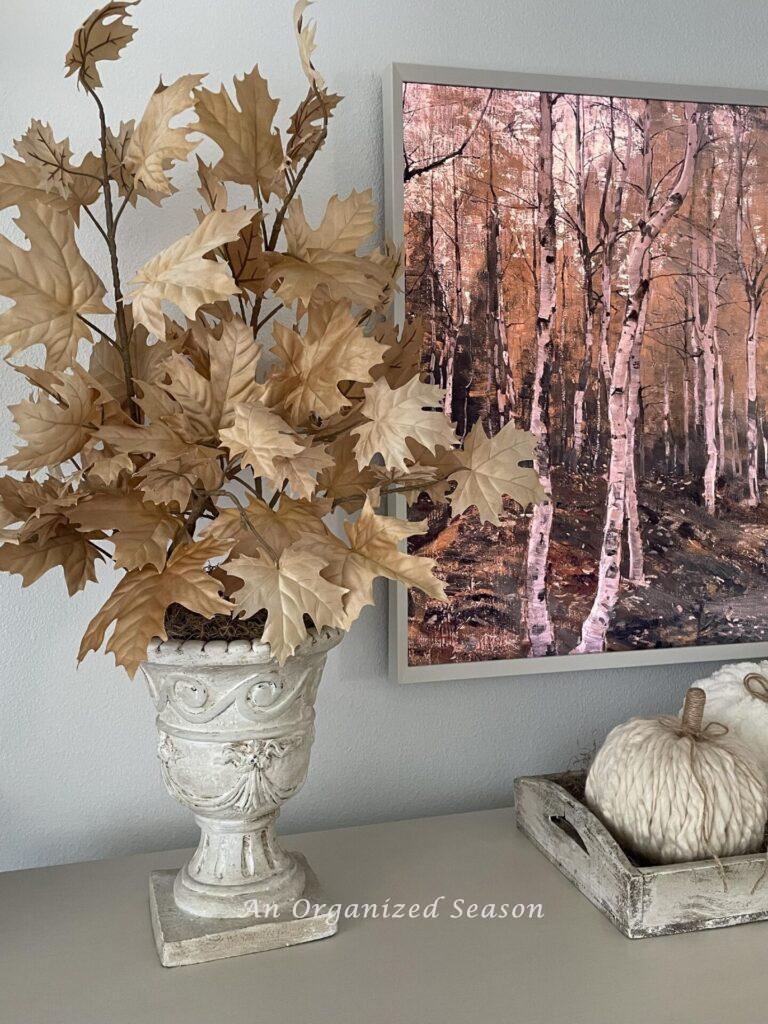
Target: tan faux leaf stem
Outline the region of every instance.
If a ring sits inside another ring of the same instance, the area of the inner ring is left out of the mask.
[[[13,355],[42,344],[46,366],[18,366],[32,392],[12,408],[20,443],[0,476],[0,567],[30,585],[51,569],[61,569],[70,595],[96,580],[97,562],[109,557],[122,578],[86,630],[78,657],[104,645],[133,676],[153,635],[165,636],[166,612],[179,606],[202,617],[241,616],[258,625],[282,664],[306,636],[308,624],[348,629],[373,596],[373,582],[380,576],[446,599],[435,561],[403,549],[408,537],[426,532],[426,522],[414,523],[376,513],[384,494],[443,501],[493,524],[544,495],[530,461],[534,440],[509,424],[492,437],[477,423],[463,446],[444,412],[445,392],[421,376],[422,325],[394,326],[389,313],[400,275],[399,254],[390,243],[376,248],[377,210],[371,189],[331,197],[316,222],[307,218],[299,191],[328,134],[329,121],[342,97],[328,92],[315,61],[315,29],[301,0],[292,12],[300,65],[310,87],[292,115],[284,118],[259,65],[218,90],[206,88],[200,74],[186,74],[152,92],[141,116],[110,127],[101,93],[103,61],[117,61],[132,38],[134,4],[116,0],[95,11],[76,32],[65,65],[97,106],[98,127],[95,150],[75,158],[68,140],[37,119],[0,164],[0,208],[15,206],[28,249],[0,236],[0,293],[14,304],[0,315],[0,340]],[[189,160],[202,135],[219,151],[209,163],[196,160],[201,205],[184,234],[138,267],[128,267],[118,228],[142,201],[153,203],[153,220],[178,188],[175,167]],[[105,305],[105,287],[81,254],[77,232],[95,227],[107,248],[114,308]],[[111,329],[92,319],[111,314]],[[103,197],[103,221],[93,210]]]

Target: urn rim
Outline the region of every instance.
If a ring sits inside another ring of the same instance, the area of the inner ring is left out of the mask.
[[[273,662],[274,658],[270,644],[259,639],[250,640],[244,639],[203,641],[194,639],[182,640],[164,640],[155,636],[149,643],[147,653],[147,663],[184,666],[205,664],[228,665],[244,664],[255,665]],[[321,630],[310,629],[307,637],[297,648],[287,663],[297,658],[323,654],[339,644],[346,633],[342,629],[324,626]]]

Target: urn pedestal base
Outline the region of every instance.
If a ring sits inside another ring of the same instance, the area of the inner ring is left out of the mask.
[[[186,913],[179,908],[174,898],[174,881],[179,873],[177,869],[152,872],[150,879],[150,910],[155,942],[162,965],[167,967],[182,966],[285,947],[328,937],[336,933],[338,921],[313,872],[302,855],[294,852],[291,854],[306,875],[303,894],[293,905],[275,914],[263,912],[269,908],[260,907],[263,916],[232,918],[203,917]]]

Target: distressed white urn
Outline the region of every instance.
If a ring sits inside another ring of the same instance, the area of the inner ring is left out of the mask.
[[[314,631],[283,666],[278,666],[267,643],[246,640],[170,641],[152,643],[142,669],[157,711],[158,753],[162,776],[169,793],[192,811],[201,833],[197,850],[173,878],[171,907],[170,878],[163,905],[162,884],[153,876],[153,923],[162,962],[187,963],[213,958],[191,950],[191,938],[211,939],[211,925],[197,919],[230,920],[229,953],[219,934],[213,936],[221,957],[330,935],[330,923],[308,918],[297,922],[291,911],[298,901],[317,896],[317,882],[303,857],[283,850],[274,829],[281,805],[298,791],[306,779],[314,734],[315,698],[328,651],[343,637],[339,630]],[[244,943],[235,941],[237,930],[261,908],[270,911],[258,936]],[[283,925],[268,934],[267,924]]]

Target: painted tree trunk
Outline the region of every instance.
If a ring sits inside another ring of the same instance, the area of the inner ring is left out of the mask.
[[[625,507],[627,523],[628,553],[628,579],[635,584],[644,583],[644,553],[640,525],[637,490],[636,453],[636,431],[640,408],[641,378],[641,354],[650,292],[646,292],[641,305],[639,320],[630,358],[630,370],[627,409],[627,474]]]
[[[571,465],[574,470],[578,467],[585,439],[584,405],[592,373],[593,327],[595,306],[593,287],[593,255],[588,232],[586,206],[586,191],[587,179],[584,168],[583,97],[577,96],[574,110],[574,130],[575,136],[574,171],[576,194],[576,210],[574,223],[581,266],[581,273],[583,345],[583,355],[574,398],[573,413],[573,441]]]
[[[749,300],[749,314],[746,343],[747,377],[747,402],[746,406],[747,420],[747,505],[754,507],[759,503],[758,468],[757,394],[757,354],[758,324],[760,312],[760,303],[753,299]]]
[[[726,451],[724,421],[725,393],[723,359],[722,348],[720,344],[718,331],[716,329],[714,336],[717,379],[716,398],[716,406],[718,457],[719,472],[723,471],[726,461]]]
[[[551,494],[549,418],[549,396],[553,353],[552,323],[556,307],[556,230],[553,167],[552,112],[554,100],[551,94],[542,92],[540,96],[540,126],[537,183],[538,285],[538,305],[536,325],[536,359],[530,429],[536,440],[535,463],[540,482],[547,492]],[[531,519],[527,557],[525,616],[531,656],[541,656],[554,652],[554,636],[547,600],[547,568],[553,513],[552,502],[535,505]]]
[[[690,364],[687,355],[683,355],[683,362],[683,467],[682,465],[684,475],[688,476],[690,469]]]
[[[576,653],[601,652],[604,648],[606,635],[619,594],[621,577],[622,538],[625,510],[628,455],[627,420],[627,391],[631,353],[636,338],[642,305],[650,283],[645,264],[654,240],[680,209],[688,194],[692,183],[700,137],[700,112],[695,104],[685,103],[686,132],[685,153],[675,182],[666,198],[657,211],[639,222],[630,247],[627,262],[628,293],[622,328],[613,363],[611,392],[608,409],[611,438],[611,448],[605,518],[596,592],[592,607],[582,626],[581,640],[575,649]],[[647,162],[650,136],[648,110],[646,105],[643,148]]]

